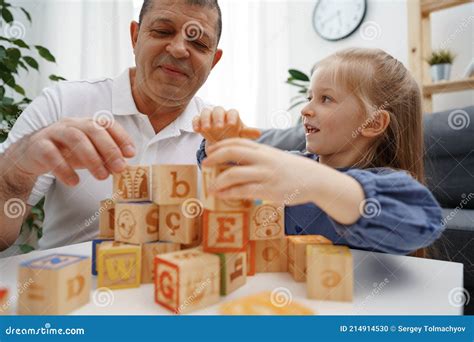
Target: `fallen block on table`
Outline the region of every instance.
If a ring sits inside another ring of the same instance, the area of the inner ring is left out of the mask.
[[[333,243],[330,240],[320,235],[293,235],[291,236],[287,236],[288,244],[288,272],[292,275],[294,280],[298,282],[303,282],[306,278],[306,245],[331,244]]]
[[[150,201],[152,200],[151,187],[151,166],[128,165],[125,170],[120,173],[113,174],[113,186],[114,198],[122,202],[133,202]]]
[[[353,297],[353,286],[354,282],[353,271],[353,259],[349,248],[345,246],[319,245],[307,245],[307,292],[308,298],[321,300],[344,301],[352,301]]]
[[[98,277],[97,280],[97,287],[106,287],[110,289],[114,289],[131,288],[140,286],[141,274],[141,246],[115,242],[105,241],[100,244],[98,249],[97,266]]]
[[[62,254],[53,254],[25,262],[20,265],[18,280],[19,295],[18,304],[18,314],[25,315],[61,315],[66,314],[88,303],[90,298],[91,284],[91,277],[90,273],[91,265],[90,257]]]
[[[158,255],[155,258],[155,301],[163,307],[175,313],[184,313],[203,308],[219,301],[220,295],[220,261],[218,256],[213,254],[203,252],[201,248],[196,248]]]
[[[141,283],[153,283],[154,277],[154,260],[156,255],[168,253],[181,250],[180,244],[171,242],[165,242],[157,241],[155,242],[150,242],[142,244],[142,256],[141,279]]]
[[[159,210],[157,205],[151,202],[141,202],[139,203],[117,203],[115,206],[115,240],[118,241],[128,243],[139,244],[147,242],[156,241],[159,239]]]
[[[220,293],[222,296],[227,295],[231,293],[246,284],[247,276],[247,269],[246,252],[240,252],[238,253],[224,253],[218,254],[220,261],[220,272],[221,276],[220,289]]]

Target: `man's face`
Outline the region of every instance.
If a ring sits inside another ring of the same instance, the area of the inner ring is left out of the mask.
[[[132,23],[131,31],[137,69],[135,84],[153,101],[166,104],[186,104],[194,95],[206,80],[211,70],[221,57],[222,51],[217,49],[217,29],[218,15],[217,10],[206,7],[187,5],[184,0],[177,1],[167,0],[156,0],[145,15],[139,28],[137,23]]]

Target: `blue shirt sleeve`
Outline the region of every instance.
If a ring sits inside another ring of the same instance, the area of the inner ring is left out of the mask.
[[[201,165],[203,160],[207,157],[205,150],[205,144],[206,140],[204,138],[201,143],[200,147],[196,153],[197,163],[199,168],[201,169]]]
[[[351,169],[344,172],[358,181],[364,189],[365,199],[361,206],[361,216],[358,221],[351,225],[342,225],[330,218],[336,231],[340,235],[353,247],[395,254],[405,254],[430,245],[440,236],[444,228],[442,224],[442,211],[437,201],[428,189],[413,178],[405,171],[390,171],[384,172],[379,169],[375,172],[369,170]]]

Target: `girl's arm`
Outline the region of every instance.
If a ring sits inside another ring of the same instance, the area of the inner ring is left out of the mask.
[[[212,166],[229,162],[238,164],[238,166],[230,168],[218,176],[211,190],[220,198],[259,199],[265,199],[283,203],[290,194],[297,193],[291,205],[313,202],[324,211],[338,223],[348,225],[357,221],[360,216],[360,205],[364,199],[364,192],[360,184],[353,178],[331,168],[308,159],[297,156],[266,146],[242,139],[228,139],[208,147],[208,158],[203,161],[202,166]]]

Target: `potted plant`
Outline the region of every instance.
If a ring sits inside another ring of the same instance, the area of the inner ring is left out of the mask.
[[[426,60],[431,67],[431,73],[432,81],[435,82],[443,80],[449,80],[450,76],[451,66],[455,57],[450,51],[445,49],[440,49],[442,50],[433,51],[429,58]]]

